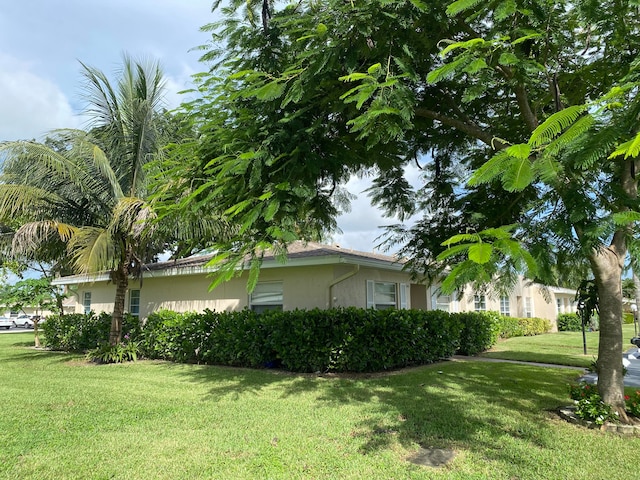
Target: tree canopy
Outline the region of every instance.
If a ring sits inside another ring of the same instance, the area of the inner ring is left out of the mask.
[[[389,242],[400,242],[416,275],[437,279],[445,266],[455,266],[449,288],[473,280],[502,283],[506,288],[518,272],[550,283],[561,283],[567,272],[593,272],[600,296],[601,328],[599,385],[606,401],[622,409],[621,318],[620,278],[629,243],[633,242],[637,208],[637,126],[635,70],[640,31],[638,6],[633,2],[506,0],[497,2],[393,0],[367,2],[330,0],[322,3],[233,2],[220,10],[224,20],[206,27],[214,39],[203,58],[214,66],[198,78],[202,99],[185,106],[199,133],[196,154],[181,167],[195,179],[182,205],[214,204],[241,226],[229,241],[213,243],[221,254],[216,260],[243,259],[248,252],[255,257],[254,270],[259,266],[259,252],[266,247],[284,250],[291,240],[316,238],[335,227],[335,217],[346,198],[340,187],[354,173],[374,175],[372,198],[388,212],[403,215],[419,211],[423,219],[411,227],[393,226]],[[413,193],[403,176],[403,167],[417,159],[424,169],[424,187]]]

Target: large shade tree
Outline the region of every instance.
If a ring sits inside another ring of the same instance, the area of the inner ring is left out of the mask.
[[[275,2],[233,2],[221,10],[225,19],[207,27],[213,34],[213,45],[204,56],[214,67],[201,76],[202,100],[187,106],[201,134],[196,161],[187,164],[201,181],[193,188],[192,201],[222,205],[242,226],[231,243],[218,244],[222,259],[242,259],[246,252],[310,236],[334,227],[339,185],[354,172],[374,174],[373,199],[389,212],[402,215],[420,208],[425,218],[413,228],[394,228],[394,241],[404,242],[416,274],[435,278],[446,265],[462,264],[450,285],[476,279],[485,283],[499,276],[507,286],[518,272],[557,283],[566,271],[592,271],[600,292],[602,323],[598,380],[605,400],[623,413],[620,276],[629,241],[633,240],[632,213],[636,210],[636,152],[631,148],[614,158],[608,158],[618,145],[635,136],[635,89],[628,86],[639,43],[638,7],[634,2],[517,0],[491,2],[395,0],[365,2],[332,0],[281,5]],[[402,175],[404,165],[417,160],[425,171],[425,187],[414,196]],[[607,97],[615,86],[624,90]]]
[[[147,200],[149,193],[146,166],[161,153],[161,149],[168,139],[164,138],[162,126],[167,124],[166,115],[162,108],[164,81],[160,66],[155,62],[137,62],[125,56],[117,81],[113,83],[99,70],[83,64],[85,114],[89,120],[86,130],[59,130],[51,133],[44,143],[25,141],[0,143],[0,154],[4,158],[0,178],[0,222],[16,226],[7,253],[17,258],[60,262],[63,270],[81,274],[108,272],[116,288],[110,343],[116,345],[120,340],[126,293],[130,276],[140,274],[142,266],[165,248],[161,229],[151,226],[156,214]]]

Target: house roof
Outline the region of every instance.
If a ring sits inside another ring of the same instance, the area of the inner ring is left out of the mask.
[[[288,246],[286,262],[282,262],[270,251],[265,252],[261,269],[303,266],[341,264],[347,264],[365,266],[388,270],[400,271],[404,265],[404,260],[396,257],[370,252],[364,252],[341,248],[337,245],[326,245],[313,242],[295,242]],[[143,268],[143,276],[148,277],[156,277],[190,275],[215,272],[215,268],[206,264],[213,258],[215,254],[197,255],[175,260],[146,264]],[[109,280],[109,273],[105,273],[67,276],[56,279],[51,283],[59,285],[75,284]],[[248,268],[247,262],[243,268]]]

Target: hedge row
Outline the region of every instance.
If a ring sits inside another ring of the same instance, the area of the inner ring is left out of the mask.
[[[83,352],[95,348],[99,345],[108,341],[112,319],[110,314],[104,313],[98,315],[92,314],[70,314],[59,316],[55,315],[48,317],[46,322],[42,323],[43,342],[49,349],[76,352]],[[137,338],[141,336],[142,329],[137,318],[126,314],[123,323],[123,335]]]
[[[297,372],[339,371],[370,372],[432,362],[450,357],[455,353],[459,344],[462,325],[459,320],[442,311],[392,310],[381,311],[348,308],[328,310],[298,310],[286,312],[269,312],[259,315],[247,310],[239,312],[205,312],[201,314],[181,314],[165,311],[155,313],[150,316],[143,330],[141,348],[144,356],[181,362],[215,364],[252,367],[278,367]]]
[[[524,336],[532,336],[541,334],[550,331],[552,326],[550,321],[546,319],[536,318],[525,318],[501,317],[501,321],[500,338],[504,339],[508,338]]]
[[[505,318],[494,312],[449,313],[442,311],[404,310],[373,310],[347,308],[327,310],[301,310],[256,314],[252,311],[228,312],[180,313],[165,311],[153,313],[141,329],[134,317],[126,317],[122,331],[132,341],[139,342],[140,354],[147,358],[167,360],[184,363],[198,363],[250,367],[278,367],[297,372],[335,371],[370,372],[428,363],[448,358],[456,353],[474,355],[491,347],[500,336],[520,332],[531,335],[537,325],[540,334],[551,327],[533,320]],[[57,350],[87,350],[95,348],[108,340],[110,315],[70,315],[49,318],[43,329],[45,345]]]

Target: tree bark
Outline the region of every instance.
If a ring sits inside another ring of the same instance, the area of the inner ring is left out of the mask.
[[[110,346],[114,346],[120,343],[122,334],[122,324],[124,313],[126,293],[128,288],[128,273],[125,266],[121,266],[114,274],[114,278],[116,286],[116,291],[114,303],[114,309],[112,315],[112,320],[109,341]]]
[[[600,319],[599,342],[597,366],[598,380],[598,389],[604,402],[611,405],[618,413],[622,421],[628,421],[625,411],[622,356],[622,291],[621,280],[624,258],[624,252],[620,252],[610,247],[600,249],[590,256],[590,260],[599,296],[599,309]]]
[[[640,313],[640,279],[634,270],[633,272],[634,292],[634,302],[636,306],[636,310],[634,313],[634,332],[636,327],[635,323]]]

